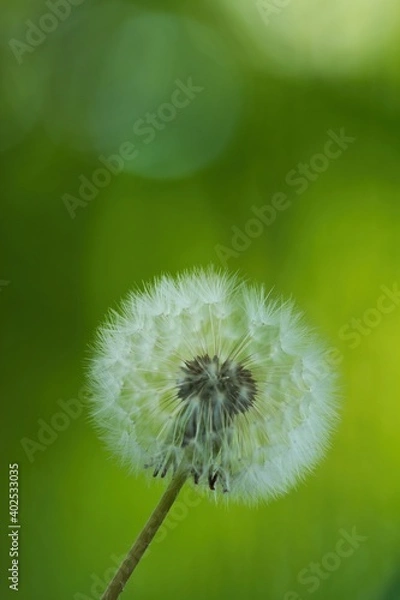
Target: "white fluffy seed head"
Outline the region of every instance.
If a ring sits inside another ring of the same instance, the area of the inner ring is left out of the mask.
[[[152,474],[164,476],[179,468],[186,468],[197,488],[219,496],[252,502],[277,496],[286,492],[318,462],[326,448],[330,432],[337,418],[334,374],[324,359],[325,348],[304,325],[290,302],[270,301],[262,287],[250,286],[235,276],[220,273],[211,268],[184,273],[176,277],[164,276],[156,280],[143,291],[133,293],[123,302],[121,312],[111,314],[108,320],[99,330],[94,358],[91,364],[92,414],[100,433],[112,451],[135,470],[145,469]]]

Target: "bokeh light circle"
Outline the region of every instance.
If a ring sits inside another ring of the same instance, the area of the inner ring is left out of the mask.
[[[96,157],[120,156],[125,171],[152,178],[177,178],[193,174],[219,157],[232,139],[239,123],[244,96],[242,78],[228,45],[213,29],[192,19],[167,12],[145,12],[117,3],[112,5],[112,16],[109,5],[88,9],[83,19],[77,21],[67,34],[69,40],[64,48],[64,66],[62,76],[57,79],[60,113],[50,118],[48,124],[50,134],[82,151],[94,153]]]
[[[329,77],[363,72],[385,56],[390,47],[390,40],[395,38],[400,26],[400,5],[390,0],[337,0],[333,2],[326,0],[259,0],[249,3],[245,0],[222,0],[224,7],[239,28],[246,31],[255,48],[261,51],[264,56],[263,64],[272,69],[291,75],[317,74]]]

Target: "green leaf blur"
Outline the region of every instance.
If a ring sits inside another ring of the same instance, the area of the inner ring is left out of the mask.
[[[0,292],[1,342],[6,368],[1,380],[3,410],[2,479],[5,483],[9,463],[20,463],[20,600],[97,600],[161,494],[164,485],[128,474],[105,450],[88,419],[82,386],[94,331],[107,310],[132,288],[156,275],[211,263],[239,272],[286,296],[291,296],[328,341],[341,374],[343,403],[342,419],[326,459],[308,480],[285,498],[257,509],[212,505],[185,492],[123,594],[123,599],[260,600],[395,600],[400,598],[400,434],[400,293],[400,157],[399,60],[400,10],[393,1],[357,0],[347,2],[222,0],[211,3],[65,0],[3,2],[1,62],[4,82],[1,100],[2,195]],[[1,598],[16,597],[8,587],[7,488],[4,482]]]

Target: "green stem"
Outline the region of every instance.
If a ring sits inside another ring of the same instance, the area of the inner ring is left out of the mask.
[[[121,564],[117,572],[104,593],[101,600],[116,600],[122,592],[127,582],[168,513],[177,497],[187,478],[187,472],[179,469],[172,479],[167,489],[141,532],[125,558]]]

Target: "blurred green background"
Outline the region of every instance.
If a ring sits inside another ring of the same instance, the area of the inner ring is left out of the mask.
[[[210,262],[237,271],[293,299],[331,344],[342,375],[343,417],[329,454],[313,476],[285,498],[257,509],[215,506],[185,495],[127,588],[122,598],[158,599],[345,600],[398,600],[400,596],[400,380],[400,299],[388,296],[400,283],[400,150],[399,61],[400,9],[395,1],[357,0],[353,2],[228,0],[190,4],[181,0],[159,2],[8,1],[2,2],[2,194],[0,296],[3,364],[2,387],[2,545],[1,598],[15,597],[8,588],[7,487],[8,463],[20,463],[20,593],[22,600],[85,600],[98,598],[118,559],[127,550],[163,490],[163,484],[129,476],[103,448],[76,399],[84,384],[84,367],[93,333],[106,312],[133,286],[156,275]],[[334,558],[338,542],[354,530],[364,538],[348,557]],[[278,211],[270,208],[273,196],[280,193],[285,200]],[[65,405],[82,414],[65,417]],[[252,221],[258,208],[266,222]]]

